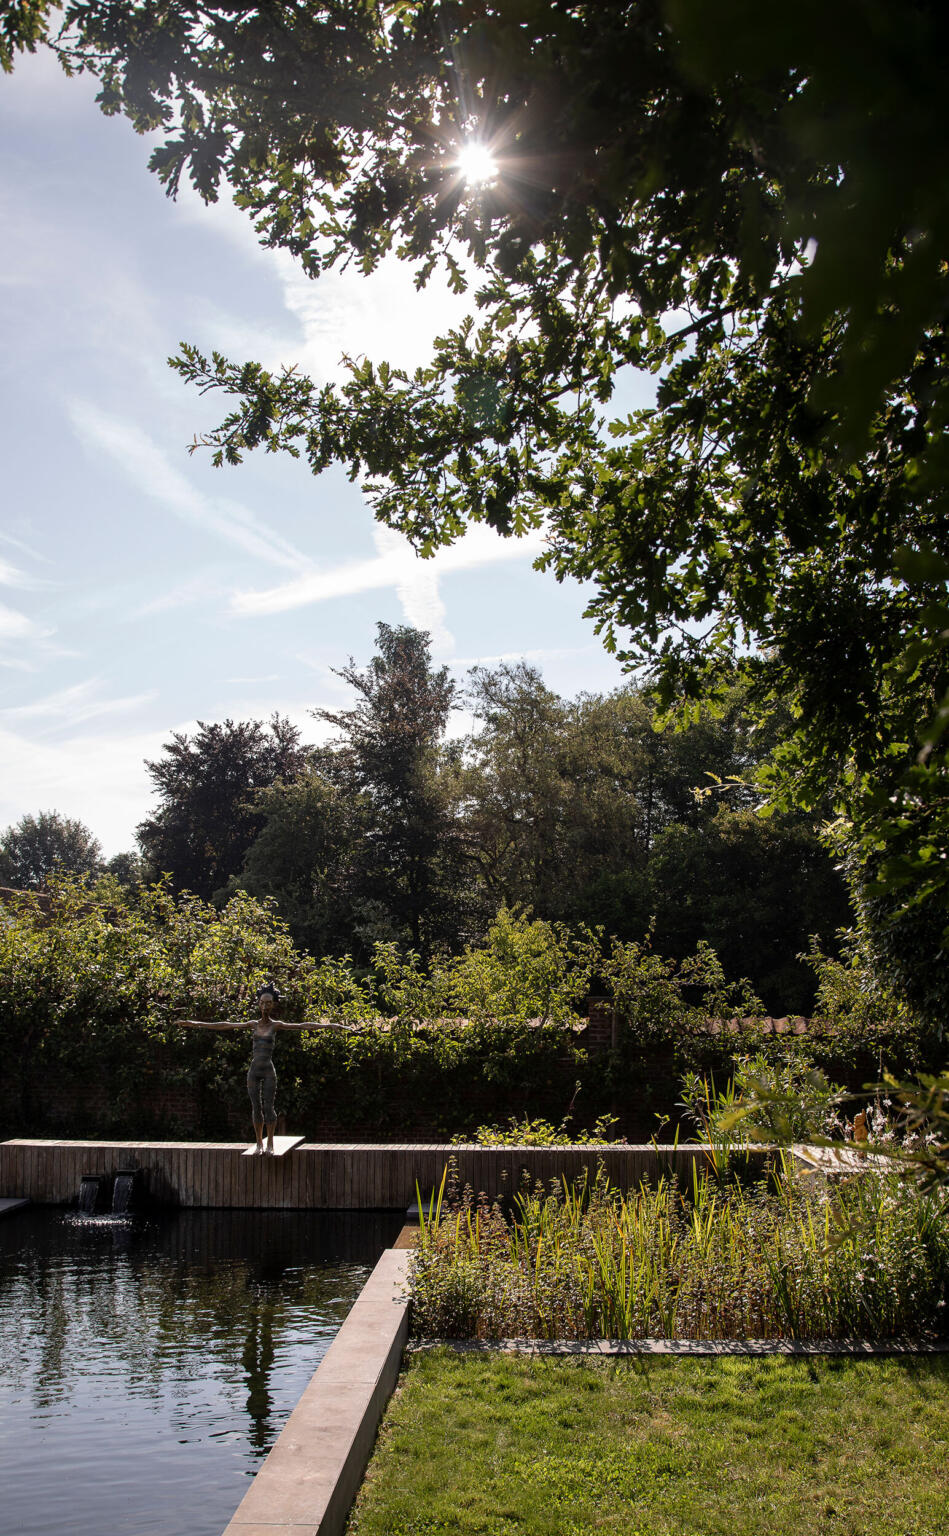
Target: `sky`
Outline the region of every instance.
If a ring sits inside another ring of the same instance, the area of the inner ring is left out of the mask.
[[[372,657],[378,621],[428,629],[434,657],[462,683],[470,666],[526,657],[563,696],[618,687],[625,679],[583,615],[584,590],[532,569],[541,539],[505,540],[482,528],[429,561],[420,561],[403,538],[375,522],[360,490],[338,469],[317,477],[286,456],[252,455],[241,467],[217,470],[188,444],[225,414],[219,402],[196,395],[166,365],[182,340],[272,367],[293,362],[321,381],[340,377],[343,352],[414,367],[426,359],[431,339],[464,315],[469,304],[437,286],[417,296],[408,270],[395,262],[370,278],[334,273],[310,283],[287,255],[261,250],[248,219],[225,201],[207,208],[188,190],[172,203],[146,168],[149,146],[122,120],[101,117],[90,79],[67,80],[51,57],[37,54],[0,79],[0,452],[0,830],[27,814],[54,810],[83,821],[101,841],[106,856],[134,846],[134,828],[154,807],[147,766],[173,731],[191,732],[198,722],[289,716],[314,743],[325,733],[310,710],[346,706],[351,692],[332,669]],[[633,381],[620,408],[647,401],[649,386]],[[452,730],[469,730],[471,717],[460,711]]]

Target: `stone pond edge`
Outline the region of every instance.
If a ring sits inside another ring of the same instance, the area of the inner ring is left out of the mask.
[[[341,1536],[372,1451],[379,1422],[397,1380],[408,1330],[408,1300],[405,1287],[410,1254],[407,1249],[385,1250],[225,1530],[224,1536]]]

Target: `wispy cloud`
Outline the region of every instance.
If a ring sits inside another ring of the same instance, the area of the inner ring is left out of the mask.
[[[17,538],[7,533],[0,532],[0,542],[15,549],[20,553],[38,562],[49,564],[49,559],[34,548]]]
[[[0,585],[26,590],[40,590],[54,585],[49,580],[36,577],[0,557]]]
[[[20,641],[44,639],[54,633],[54,629],[37,623],[21,612],[4,604],[0,604],[0,641]]]
[[[130,422],[114,416],[85,401],[73,401],[69,411],[79,439],[90,449],[106,453],[134,483],[138,492],[147,495],[186,522],[220,537],[259,561],[294,571],[309,567],[310,559],[241,504],[223,498],[209,497],[196,488],[142,429]]]
[[[443,576],[501,562],[536,558],[544,549],[543,535],[537,532],[520,539],[504,539],[486,527],[476,525],[461,539],[425,562],[419,558],[406,538],[377,524],[373,532],[378,552],[376,558],[343,564],[327,571],[312,570],[290,582],[264,590],[237,592],[231,599],[231,611],[242,616],[256,616],[280,613],[305,606],[379,589],[395,588],[408,623],[431,631],[434,649],[442,655],[454,645],[445,623],[445,608],[437,585]]]
[[[102,841],[107,856],[132,845],[132,829],[149,812],[152,790],[144,762],[160,755],[163,733],[105,734],[98,730],[54,740],[41,739],[0,721],[0,756],[5,766],[0,789],[0,826],[16,821],[25,813],[52,809],[84,821]]]
[[[343,354],[387,360],[395,366],[413,369],[429,360],[433,341],[475,308],[471,294],[454,295],[443,275],[437,272],[422,291],[415,288],[413,267],[390,255],[367,277],[356,269],[327,271],[316,280],[306,277],[297,261],[287,252],[261,247],[249,216],[225,197],[209,208],[189,189],[182,188],[174,215],[187,223],[200,223],[233,245],[244,257],[263,263],[280,283],[288,320],[286,327],[265,327],[242,316],[215,315],[217,343],[243,357],[251,356],[271,367],[291,362],[322,383],[344,375]],[[465,254],[461,249],[455,254],[464,266]]]
[[[451,664],[453,668],[462,669],[478,666],[494,666],[522,661],[540,663],[555,661],[600,651],[597,646],[591,644],[583,646],[562,648],[553,647],[511,651],[493,654],[454,659]]]
[[[379,559],[386,568],[398,573],[393,582],[406,621],[414,627],[430,634],[433,653],[440,658],[454,650],[454,639],[447,626],[446,608],[439,591],[439,575],[433,561],[419,561],[403,536],[381,524],[373,523],[373,536]]]
[[[10,707],[0,710],[0,716],[9,721],[28,721],[47,722],[51,727],[72,729],[93,719],[125,714],[153,700],[156,695],[153,691],[112,699],[103,697],[101,679],[93,678],[57,691],[28,704]]]
[[[341,357],[365,355],[375,361],[384,360],[411,371],[429,361],[434,339],[459,323],[475,306],[470,294],[454,295],[443,276],[436,274],[422,291],[416,290],[412,266],[390,255],[368,278],[355,270],[326,272],[315,281],[306,277],[297,262],[284,251],[274,257],[283,288],[285,306],[301,327],[301,341],[294,359],[309,374],[322,382],[340,378],[345,372]]]
[[[198,603],[206,604],[229,595],[230,589],[204,575],[196,575],[144,603],[137,606],[126,616],[131,619],[148,618]]]

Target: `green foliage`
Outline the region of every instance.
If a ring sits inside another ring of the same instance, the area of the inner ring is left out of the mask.
[[[241,873],[233,883],[259,897],[271,900],[290,929],[298,945],[314,954],[339,954],[353,945],[359,913],[358,861],[361,842],[369,827],[369,809],[365,794],[357,790],[347,791],[314,766],[298,777],[258,792],[254,802],[263,826],[245,856]]]
[[[940,1060],[944,1053],[941,1032],[882,983],[859,928],[846,935],[841,959],[826,956],[813,944],[807,958],[818,980],[812,1029],[808,1037],[808,1049],[813,1061],[835,1075],[842,1075],[851,1087],[880,1081],[885,1068],[903,1075]]]
[[[811,936],[820,933],[826,943],[853,918],[845,887],[809,817],[777,814],[765,819],[752,810],[735,810],[724,805],[699,825],[674,824],[661,831],[652,848],[648,868],[650,912],[655,916],[654,943],[664,954],[686,954],[702,939],[715,949],[728,976],[747,970],[768,1011],[779,1015],[810,1013],[814,1008],[813,977],[800,952],[807,949]]]
[[[138,887],[146,883],[147,873],[146,865],[140,854],[135,851],[126,851],[112,856],[105,864],[104,872],[114,877],[122,886]]]
[[[805,1047],[784,1047],[768,1056],[762,1051],[735,1059],[731,1081],[722,1089],[692,1073],[683,1080],[682,1097],[690,1119],[711,1144],[728,1148],[751,1140],[805,1142],[828,1137],[841,1129],[839,1112],[847,1096],[842,1086],[831,1083],[824,1072],[810,1064]],[[749,1114],[745,1112],[746,1102],[754,1098],[756,1108]]]
[[[302,772],[307,758],[296,727],[275,713],[266,727],[260,720],[207,725],[201,721],[193,738],[176,732],[162,750],[162,758],[145,764],[159,800],[158,810],[137,828],[137,836],[147,863],[156,875],[169,874],[176,889],[192,890],[203,898],[222,897],[231,879],[239,873],[247,851],[262,827],[262,816],[254,801],[258,792]]]
[[[599,1118],[591,1131],[569,1129],[569,1115],[557,1128],[549,1121],[542,1119],[510,1119],[506,1126],[481,1125],[468,1135],[452,1137],[454,1144],[476,1144],[492,1146],[551,1146],[608,1145],[616,1143],[615,1129],[617,1117],[606,1115]]]
[[[181,1017],[251,1019],[257,985],[272,976],[282,993],[281,1011],[289,1020],[328,1019],[360,1025],[357,1033],[322,1030],[280,1038],[279,1108],[312,1136],[362,1135],[368,1139],[469,1136],[508,1117],[539,1135],[544,1121],[574,1141],[611,1135],[603,1121],[617,1117],[625,1135],[649,1137],[657,1113],[673,1115],[683,1072],[712,1072],[724,1083],[735,1051],[775,1050],[750,1019],[735,1033],[710,1030],[707,1016],[749,1004],[747,989],[728,985],[714,954],[705,947],[678,963],[617,940],[604,957],[599,936],[501,909],[484,942],[424,967],[416,953],[380,943],[367,970],[346,956],[317,959],[299,951],[271,904],[239,891],[219,909],[186,892],[176,896],[168,884],[129,888],[108,877],[93,883],[59,878],[48,895],[26,895],[4,909],[0,926],[0,1001],[23,1046],[13,1057],[4,1130],[166,1136],[179,1129],[214,1137],[241,1134],[245,1112],[246,1037],[177,1030]],[[853,1089],[889,1070],[898,1073],[935,1064],[911,1018],[892,1026],[870,1008],[807,1036],[814,1057]],[[595,971],[630,1022],[620,1023],[616,1048],[598,1056],[588,1053],[579,1012]],[[171,1108],[177,1088],[190,1095],[189,1121],[180,1127]]]
[[[773,1186],[722,1185],[706,1173],[687,1196],[667,1181],[622,1196],[600,1175],[592,1187],[517,1194],[509,1223],[498,1210],[466,1200],[421,1216],[421,1235],[411,1270],[412,1327],[421,1337],[544,1338],[815,1338],[916,1336],[944,1328],[941,1305],[949,1274],[949,1236],[944,1193],[927,1193],[893,1173],[867,1173],[834,1191],[819,1181],[806,1186],[786,1169]]]
[[[588,992],[590,976],[599,954],[599,937],[588,931],[576,933],[559,924],[553,924],[501,907],[480,945],[467,947],[460,956],[439,955],[427,968],[415,951],[402,951],[393,943],[376,943],[373,951],[374,995],[382,1013],[416,1025],[448,1018],[465,1018],[487,1026],[498,1023],[577,1025],[576,1008]]]
[[[93,875],[102,869],[102,847],[90,830],[81,822],[61,815],[57,812],[41,812],[38,816],[26,815],[17,823],[7,828],[0,839],[0,884],[19,890],[44,889],[56,874]]]
[[[319,770],[358,812],[358,835],[350,840],[344,868],[350,889],[350,922],[366,951],[378,940],[407,945],[428,957],[439,944],[456,941],[465,909],[466,874],[457,820],[451,754],[442,747],[442,738],[456,700],[456,688],[445,667],[432,667],[428,634],[411,627],[377,624],[377,652],[363,671],[352,661],[337,674],[356,691],[356,705],[344,711],[316,710],[316,718],[337,727],[338,737],[316,757]]]
[[[451,966],[450,994],[456,1013],[479,1019],[538,1020],[542,1023],[570,1023],[576,1020],[575,1010],[586,994],[599,956],[599,937],[588,929],[573,931],[558,923],[550,923],[501,907],[481,946],[471,947]]]
[[[546,688],[537,669],[521,664],[473,670],[469,697],[480,729],[462,742],[439,739],[445,720],[444,678],[431,671],[426,636],[404,630],[383,634],[383,649],[366,670],[345,673],[359,695],[358,710],[332,716],[341,737],[316,753],[308,773],[256,795],[265,826],[246,857],[239,883],[259,896],[273,896],[297,943],[317,954],[352,949],[367,964],[375,941],[418,950],[431,969],[441,948],[457,950],[484,932],[498,907],[533,909],[542,920],[599,926],[625,940],[640,937],[655,914],[655,947],[681,960],[703,939],[718,950],[730,975],[745,967],[772,1012],[809,1011],[814,982],[796,956],[814,933],[826,947],[850,914],[843,883],[820,843],[814,821],[804,816],[761,818],[750,807],[758,797],[744,779],[774,746],[774,735],[754,729],[743,689],[699,709],[683,731],[660,730],[654,701],[642,687],[563,700]],[[447,998],[430,1006],[441,1012],[467,1011]]]
[[[641,1046],[672,1034],[706,1029],[709,1020],[759,1014],[764,1011],[746,979],[729,983],[714,950],[701,940],[694,954],[678,962],[654,953],[648,943],[614,941],[599,970],[609,984],[616,1009],[623,1016],[627,1038]]]
[[[390,252],[412,264],[421,287],[440,263],[458,291],[477,272],[477,313],[436,343],[430,365],[410,376],[382,361],[354,360],[341,388],[184,346],[174,366],[199,389],[222,391],[232,408],[205,441],[220,465],[258,447],[305,457],[315,474],[337,461],[364,480],[380,519],[407,532],[425,555],[480,520],[507,538],[543,523],[550,537],[542,565],[593,586],[588,610],[609,645],[654,670],[664,704],[681,708],[743,672],[764,714],[789,708],[797,725],[771,776],[773,798],[813,809],[831,800],[847,824],[860,875],[895,896],[879,961],[902,988],[918,970],[900,913],[920,902],[944,928],[947,904],[946,697],[947,250],[941,135],[949,22],[936,0],[897,8],[884,0],[800,1],[791,17],[737,0],[586,0],[570,5],[524,0],[509,14],[488,0],[353,5],[343,0],[284,13],[211,2],[196,23],[190,5],[75,0],[53,45],[66,67],[95,73],[103,110],[159,135],[150,164],[172,195],[185,175],[209,202],[225,182],[267,245],[288,250],[311,276],[351,259],[366,273]],[[49,25],[45,7],[23,0],[3,23],[0,62],[40,40]],[[470,138],[488,143],[500,168],[494,183],[468,188],[458,172],[458,150]],[[656,380],[655,405],[625,413],[616,397],[631,367]],[[947,998],[943,979],[914,1000],[935,1018]]]
[[[12,1059],[7,1116],[19,1114],[18,1130],[43,1113],[43,1093],[74,1081],[107,1085],[109,1106],[103,1117],[108,1124],[136,1122],[137,1113],[148,1121],[147,1090],[161,1067],[168,1082],[191,1080],[202,1057],[199,1045],[176,1030],[175,1019],[189,1013],[218,1018],[246,1008],[263,979],[273,976],[293,1007],[302,1004],[301,974],[305,969],[281,925],[252,898],[240,893],[220,913],[189,894],[176,899],[166,883],[133,891],[107,876],[92,884],[63,877],[50,884],[48,901],[30,900],[5,913],[0,929],[0,999],[6,1016],[18,1030],[22,1046]],[[234,1062],[227,1044],[208,1074],[197,1073],[209,1097],[219,1090]],[[147,1104],[136,1110],[140,1094]]]
[[[194,1090],[205,1134],[232,1134],[244,1124],[245,1037],[177,1030],[177,1018],[252,1018],[256,988],[268,977],[281,991],[281,1013],[292,1020],[330,1018],[363,1026],[356,1035],[327,1030],[281,1038],[280,1102],[285,1112],[318,1127],[325,1115],[375,1136],[401,1136],[420,1117],[446,1135],[498,1104],[544,1112],[567,1104],[582,1061],[564,1001],[583,987],[575,978],[549,990],[550,1022],[536,1024],[521,1000],[508,991],[511,1013],[498,1019],[472,1008],[470,1024],[419,1008],[419,998],[435,996],[414,957],[380,945],[375,974],[361,977],[348,957],[315,960],[295,950],[285,926],[267,904],[239,891],[219,910],[188,892],[175,896],[167,882],[135,891],[107,877],[93,884],[58,879],[46,901],[29,895],[4,911],[0,931],[0,1001],[23,1046],[11,1062],[7,1133],[56,1124],[56,1092],[74,1087],[69,1128],[80,1133],[170,1133],[177,1122],[162,1118],[161,1099],[178,1084]],[[448,963],[438,983],[459,1006],[470,996]],[[527,984],[536,986],[536,958],[526,945]],[[491,998],[479,979],[475,1001],[482,1008]],[[470,954],[454,963],[463,976],[475,963]],[[105,1090],[105,1103],[88,1101],[92,1089]],[[506,917],[500,929],[510,934],[516,920]]]
[[[886,1074],[886,1085],[897,1107],[897,1123],[904,1136],[903,1147],[897,1150],[896,1161],[919,1178],[923,1188],[949,1189],[949,1069],[938,1073],[919,1073],[915,1080],[899,1082],[892,1074]]]
[[[496,669],[474,668],[470,674],[469,699],[479,730],[467,741],[463,782],[470,838],[489,905],[532,906],[546,917],[575,920],[622,881],[642,889],[642,866],[648,850],[652,817],[663,814],[655,803],[668,793],[669,772],[663,776],[659,795],[649,793],[650,756],[658,756],[664,743],[655,730],[647,698],[629,689],[606,697],[584,695],[573,701],[563,700],[544,685],[539,669],[524,663],[504,664]],[[622,914],[626,920],[646,919],[648,913]]]

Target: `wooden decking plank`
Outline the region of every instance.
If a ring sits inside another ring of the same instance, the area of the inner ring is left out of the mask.
[[[294,1136],[274,1136],[274,1157],[282,1157],[301,1145],[304,1141],[304,1135]],[[256,1144],[249,1144],[242,1155],[246,1157],[256,1155]]]
[[[693,1162],[704,1158],[702,1147],[530,1148],[451,1147],[440,1143],[394,1143],[390,1145],[305,1143],[294,1136],[292,1151],[275,1158],[245,1158],[240,1144],[111,1142],[12,1139],[0,1145],[0,1193],[42,1202],[76,1202],[82,1173],[107,1172],[137,1165],[148,1175],[153,1196],[192,1207],[225,1208],[272,1206],[279,1208],[405,1208],[414,1201],[416,1180],[424,1199],[438,1189],[447,1161],[454,1155],[462,1183],[493,1200],[506,1187],[517,1189],[520,1170],[526,1166],[530,1184],[548,1189],[561,1174],[571,1184],[587,1169],[591,1180],[601,1159],[614,1183],[627,1190],[666,1167],[686,1176]],[[842,1159],[848,1171],[866,1163],[851,1152],[851,1160]]]

